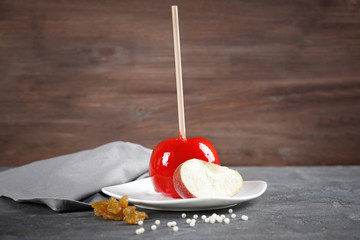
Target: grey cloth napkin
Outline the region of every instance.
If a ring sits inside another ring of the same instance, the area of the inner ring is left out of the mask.
[[[140,145],[132,143],[119,141],[110,143],[93,149],[39,161],[35,162],[19,167],[0,172],[0,196],[4,196],[19,202],[28,202],[43,203],[47,205],[55,211],[69,211],[90,208],[90,203],[104,198],[99,193],[102,187],[125,183],[134,180],[147,173],[149,164],[150,156],[152,151]]]

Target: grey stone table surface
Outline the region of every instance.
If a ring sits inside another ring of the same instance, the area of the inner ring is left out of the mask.
[[[182,212],[176,212],[145,210],[151,218],[144,223],[145,233],[137,236],[134,231],[139,227],[113,221],[107,221],[95,216],[91,210],[74,212],[60,213],[54,212],[46,206],[38,204],[18,203],[4,197],[0,197],[0,239],[142,239],[283,239],[360,239],[360,166],[336,167],[233,167],[241,173],[245,180],[265,180],[268,184],[268,190],[258,198],[238,205],[233,208],[236,218],[231,220],[230,224],[206,224],[199,219],[194,228],[188,226],[180,216]],[[186,214],[210,215],[213,213],[229,215],[226,208],[218,210],[190,212]],[[167,222],[174,220],[178,223],[179,232],[173,232],[169,227],[165,226]],[[161,220],[161,224],[156,231],[151,231],[150,227],[156,219]],[[250,217],[248,221],[241,221],[240,216],[244,214]]]

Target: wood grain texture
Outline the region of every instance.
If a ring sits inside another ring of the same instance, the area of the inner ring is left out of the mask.
[[[17,165],[95,147],[116,140],[136,142],[152,149],[162,139],[178,136],[174,59],[170,5],[178,3],[179,9],[187,137],[201,136],[209,139],[216,147],[223,165],[338,165],[360,164],[360,2],[356,0],[341,1],[321,0],[317,1],[307,0],[244,1],[240,0],[214,1],[50,1],[0,0],[0,165]]]

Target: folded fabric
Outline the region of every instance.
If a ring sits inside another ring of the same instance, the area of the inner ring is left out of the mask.
[[[99,193],[102,187],[113,185],[120,184],[134,180],[147,173],[151,154],[151,150],[140,145],[132,143],[118,141],[101,146],[94,149],[88,150],[35,162],[19,167],[0,172],[0,196],[4,196],[20,202],[30,202],[43,203],[47,205],[55,211],[69,211],[90,208],[90,202],[104,198]]]

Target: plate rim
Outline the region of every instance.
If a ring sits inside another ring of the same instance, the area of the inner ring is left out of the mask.
[[[250,197],[235,197],[237,196],[229,197],[214,197],[198,198],[178,199],[156,200],[148,200],[144,199],[128,198],[128,201],[136,205],[136,204],[144,206],[149,205],[175,204],[179,203],[184,204],[194,202],[198,202],[199,200],[204,201],[217,201],[215,200],[224,201],[228,201],[228,204],[235,204],[242,202],[251,200],[260,197],[267,189],[267,182],[262,180],[250,180],[248,181],[243,181],[243,184],[248,183],[260,183],[265,185],[262,190],[255,194]],[[140,181],[147,181],[151,179],[149,178],[145,178],[125,183],[108,186],[101,188],[102,192],[109,196],[112,196],[116,198],[122,197],[122,195],[111,193],[108,189]]]

